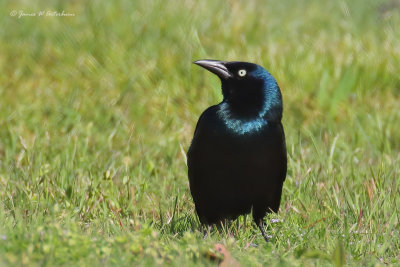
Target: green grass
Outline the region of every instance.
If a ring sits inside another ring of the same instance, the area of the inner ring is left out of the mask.
[[[350,266],[400,265],[400,164],[400,18],[398,1],[349,0],[324,2],[315,0],[288,1],[160,1],[21,1],[0,1],[0,265],[86,266],[91,265],[216,265],[205,256],[215,252],[213,243],[223,243],[241,265],[339,266],[343,263]],[[275,76],[282,89],[285,106],[283,122],[286,130],[288,154],[288,172],[279,214],[269,215],[266,220],[272,241],[267,245],[248,216],[212,232],[204,241],[188,188],[185,153],[190,143],[196,121],[205,108],[221,100],[219,80],[190,62],[203,58],[252,61],[264,66]],[[52,10],[74,13],[75,17],[11,17],[11,10],[22,10],[27,13]]]

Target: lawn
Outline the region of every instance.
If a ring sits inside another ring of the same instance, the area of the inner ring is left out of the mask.
[[[317,0],[247,1],[180,0],[176,1],[149,0],[83,1],[0,1],[0,266],[30,266],[171,265],[175,266],[216,265],[225,257],[213,247],[217,243],[224,245],[234,260],[245,266],[342,266],[361,266],[400,265],[400,1],[347,0],[322,2]],[[288,155],[288,173],[284,186],[280,212],[265,217],[271,242],[266,244],[249,215],[215,229],[204,240],[188,187],[186,156],[197,120],[202,111],[222,99],[219,80],[191,62],[203,58],[249,61],[262,65],[274,75],[282,90],[284,105],[283,123],[286,131]]]

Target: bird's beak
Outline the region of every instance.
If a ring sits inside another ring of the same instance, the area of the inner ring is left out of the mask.
[[[194,62],[194,64],[196,64],[206,69],[215,74],[222,79],[226,79],[232,77],[232,75],[228,70],[225,65],[228,62],[223,61],[211,60],[199,60]]]

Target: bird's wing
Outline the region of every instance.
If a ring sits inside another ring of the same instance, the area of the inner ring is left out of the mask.
[[[282,123],[279,123],[278,131],[279,131],[282,138],[281,141],[282,142],[281,147],[282,150],[281,151],[282,159],[281,157],[282,163],[282,167],[280,175],[282,183],[283,182],[284,182],[286,178],[287,170],[287,154],[285,137],[284,130]]]
[[[217,106],[215,105],[213,106],[211,106],[204,111],[200,116],[195,128],[193,140],[195,139],[198,134],[199,129],[203,127],[200,126],[207,127],[207,121],[210,117],[214,117],[216,113]]]
[[[204,170],[205,172],[204,160],[208,156],[204,154],[208,152],[204,148],[210,145],[210,139],[209,133],[212,126],[212,122],[215,118],[216,112],[216,106],[212,106],[203,112],[198,121],[195,130],[193,139],[188,151],[187,156],[188,175],[190,188],[191,193],[196,206],[201,205],[201,187],[200,185],[202,181]]]

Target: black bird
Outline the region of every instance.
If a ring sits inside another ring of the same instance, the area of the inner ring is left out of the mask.
[[[263,219],[267,212],[277,212],[279,208],[283,183],[286,177],[287,165],[287,159],[284,130],[281,121],[283,109],[281,92],[277,83],[273,76],[261,66],[252,63],[242,62],[230,62],[211,60],[199,60],[194,63],[214,73],[221,79],[222,87],[223,101],[217,105],[212,106],[203,112],[197,124],[192,142],[187,154],[188,172],[191,193],[195,204],[196,211],[202,224],[211,225],[227,219],[235,219],[240,215],[252,212],[253,218],[267,242],[268,238],[264,230]]]

